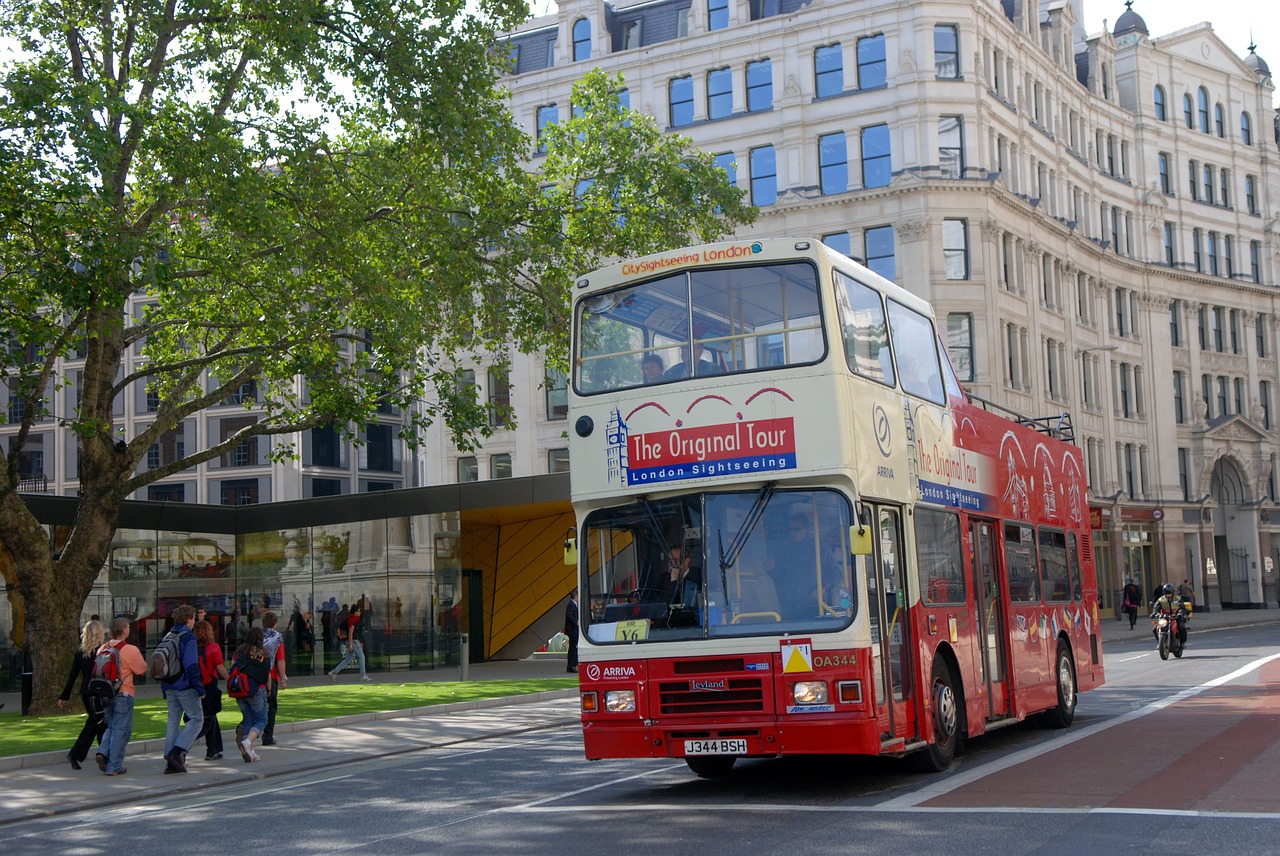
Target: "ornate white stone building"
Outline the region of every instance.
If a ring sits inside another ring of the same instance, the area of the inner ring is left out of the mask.
[[[511,109],[530,133],[568,116],[571,85],[591,66],[624,75],[625,101],[719,158],[762,215],[742,236],[813,236],[844,250],[934,303],[957,367],[973,393],[1025,414],[1069,413],[1087,461],[1097,531],[1094,547],[1111,598],[1132,574],[1145,588],[1190,577],[1209,607],[1275,604],[1280,545],[1276,492],[1280,177],[1271,74],[1252,46],[1242,59],[1204,23],[1154,38],[1136,11],[1123,8],[1111,32],[1084,33],[1081,0],[988,0],[903,3],[886,0],[673,0],[617,5],[597,0],[560,0],[556,14],[530,21],[509,37]],[[517,473],[543,472],[535,456],[513,461]]]

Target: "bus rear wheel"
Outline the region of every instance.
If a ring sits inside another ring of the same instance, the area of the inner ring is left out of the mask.
[[[736,756],[726,755],[719,755],[715,756],[687,756],[685,760],[691,771],[700,778],[709,779],[717,779],[725,777],[730,771],[737,760]]]
[[[1070,652],[1065,643],[1059,642],[1057,649],[1056,661],[1057,705],[1044,713],[1044,722],[1048,727],[1060,729],[1070,726],[1074,718],[1077,699],[1076,683],[1073,664]]]
[[[951,670],[943,660],[935,659],[932,676],[931,695],[933,706],[934,741],[915,755],[916,766],[924,772],[942,772],[949,768],[955,756],[959,737],[959,703]]]

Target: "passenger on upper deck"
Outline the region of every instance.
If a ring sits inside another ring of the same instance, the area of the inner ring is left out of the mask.
[[[664,368],[662,358],[656,354],[650,353],[644,355],[641,361],[643,380],[645,384],[657,383],[663,379]]]
[[[723,374],[723,369],[710,359],[704,358],[704,346],[699,343],[694,343],[692,353],[688,345],[682,345],[680,349],[681,361],[665,371],[662,378],[668,380],[686,378],[692,376],[705,376]]]

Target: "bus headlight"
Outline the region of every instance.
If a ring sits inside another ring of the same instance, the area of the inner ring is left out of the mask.
[[[610,690],[605,693],[605,710],[609,712],[630,712],[636,710],[635,695],[634,690]]]
[[[825,682],[817,681],[804,681],[793,684],[793,700],[798,705],[805,705],[826,704],[828,700],[828,689]]]

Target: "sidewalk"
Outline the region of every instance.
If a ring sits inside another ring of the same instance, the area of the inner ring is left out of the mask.
[[[149,798],[324,768],[350,761],[393,755],[467,741],[572,725],[578,722],[577,690],[570,689],[510,698],[503,698],[277,725],[278,745],[261,749],[262,762],[246,765],[235,752],[233,734],[226,732],[227,753],[222,761],[204,762],[200,745],[188,758],[189,774],[164,776],[161,740],[131,742],[126,755],[127,776],[103,777],[90,762],[79,772],[70,769],[63,750],[0,759],[0,826],[24,819]],[[479,680],[563,676],[563,658],[548,656],[523,660],[475,664],[470,667],[470,679]],[[1222,610],[1194,615],[1191,636],[1247,625],[1280,623],[1280,610]],[[1102,618],[1103,655],[1130,641],[1143,647],[1150,644],[1150,620],[1140,614],[1136,628],[1130,631],[1127,619]],[[457,668],[426,672],[398,672],[373,675],[375,681],[434,681],[459,679]],[[303,676],[291,679],[293,686],[305,686],[328,680],[323,677]]]

